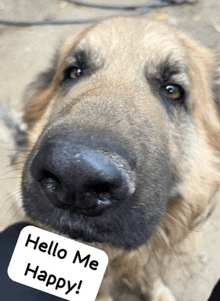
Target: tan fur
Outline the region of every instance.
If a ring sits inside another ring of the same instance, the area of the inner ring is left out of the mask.
[[[102,60],[109,48],[112,49],[112,56],[107,62],[109,73],[103,78],[93,78],[87,81],[87,93],[80,84],[74,92],[74,99],[90,97],[94,99],[99,95],[104,95],[114,93],[118,98],[123,97],[127,100],[129,112],[128,117],[132,114],[132,122],[141,117],[141,114],[148,114],[158,125],[158,133],[166,126],[149,87],[142,82],[136,82],[135,75],[129,70],[120,69],[120,61],[123,53],[128,64],[132,58],[137,69],[146,59],[149,63],[148,68],[150,73],[155,73],[155,62],[162,60],[173,60],[179,61],[186,70],[191,81],[186,83],[190,88],[192,95],[191,111],[197,139],[185,145],[183,141],[183,155],[179,153],[178,143],[182,143],[182,137],[176,139],[176,134],[170,127],[170,151],[174,161],[175,172],[181,180],[176,188],[177,194],[173,190],[173,195],[168,204],[167,211],[159,224],[155,233],[146,244],[133,251],[126,251],[106,245],[96,244],[94,245],[106,251],[109,256],[110,260],[106,275],[99,293],[98,300],[112,301],[112,292],[120,281],[131,289],[139,289],[140,293],[149,301],[171,301],[175,300],[168,288],[161,282],[160,277],[168,260],[172,259],[173,253],[181,249],[181,242],[201,223],[208,217],[212,209],[212,198],[218,188],[220,181],[218,168],[219,160],[217,153],[220,145],[220,124],[211,89],[216,62],[214,57],[209,51],[190,39],[188,36],[160,23],[150,23],[145,20],[130,19],[132,24],[129,28],[133,33],[134,40],[129,53],[126,47],[127,25],[129,19],[118,18],[106,21],[85,30],[75,37],[71,37],[61,51],[57,71],[52,84],[45,90],[34,93],[26,104],[24,120],[29,125],[29,135],[30,147],[35,144],[41,132],[63,121],[67,113],[73,110],[73,105],[70,94],[64,104],[57,101],[57,97],[62,101],[62,94],[56,96],[58,83],[66,60],[78,42],[78,49],[86,44],[88,49],[94,48],[97,55],[95,59],[98,65],[102,65]],[[117,43],[118,31],[125,47],[118,52]],[[130,94],[136,99],[136,105],[141,113],[137,113],[132,104]],[[103,25],[110,28],[108,37],[103,34]],[[147,92],[149,103],[144,105],[142,100]],[[79,115],[81,111],[76,100],[75,105]],[[141,47],[147,44],[147,55]],[[96,121],[100,127],[107,121]],[[146,38],[142,38],[141,32],[146,32]],[[53,122],[53,114],[59,117]],[[92,32],[87,40],[87,33],[92,31]],[[173,52],[170,56],[170,50],[173,46]],[[108,66],[112,60],[113,67]],[[186,81],[181,77],[178,81]],[[84,120],[91,126],[90,121]],[[89,117],[85,112],[85,119]],[[124,128],[125,136],[127,133]]]

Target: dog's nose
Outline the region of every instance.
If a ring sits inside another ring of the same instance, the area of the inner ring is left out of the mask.
[[[43,144],[32,162],[30,170],[33,177],[40,185],[44,193],[54,206],[63,208],[67,208],[76,212],[92,216],[101,214],[105,210],[120,205],[123,201],[129,198],[135,191],[135,184],[136,172],[134,168],[125,157],[109,149],[100,141],[96,144],[96,148],[84,143],[80,143],[80,139],[70,135],[65,135],[52,138]]]

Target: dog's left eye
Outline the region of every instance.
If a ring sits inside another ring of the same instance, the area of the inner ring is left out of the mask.
[[[74,66],[70,66],[66,68],[63,72],[63,78],[62,80],[63,82],[67,80],[75,80],[82,76],[83,74],[83,69],[79,67]]]
[[[184,93],[184,92],[183,88],[179,85],[174,84],[170,84],[165,86],[162,88],[162,94],[167,97],[171,98],[173,100],[179,100],[183,99]]]

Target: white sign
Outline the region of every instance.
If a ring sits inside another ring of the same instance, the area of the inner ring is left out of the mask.
[[[19,237],[8,268],[8,275],[12,280],[20,283],[60,297],[67,300],[86,301],[94,301],[96,297],[103,277],[108,263],[108,258],[105,252],[103,251],[64,237],[44,230],[33,226],[26,226],[21,232]]]

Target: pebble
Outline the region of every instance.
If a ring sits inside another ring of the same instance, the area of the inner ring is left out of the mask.
[[[208,263],[206,262],[208,262],[210,257],[207,251],[204,251],[199,254],[199,259],[201,263],[206,264]]]

